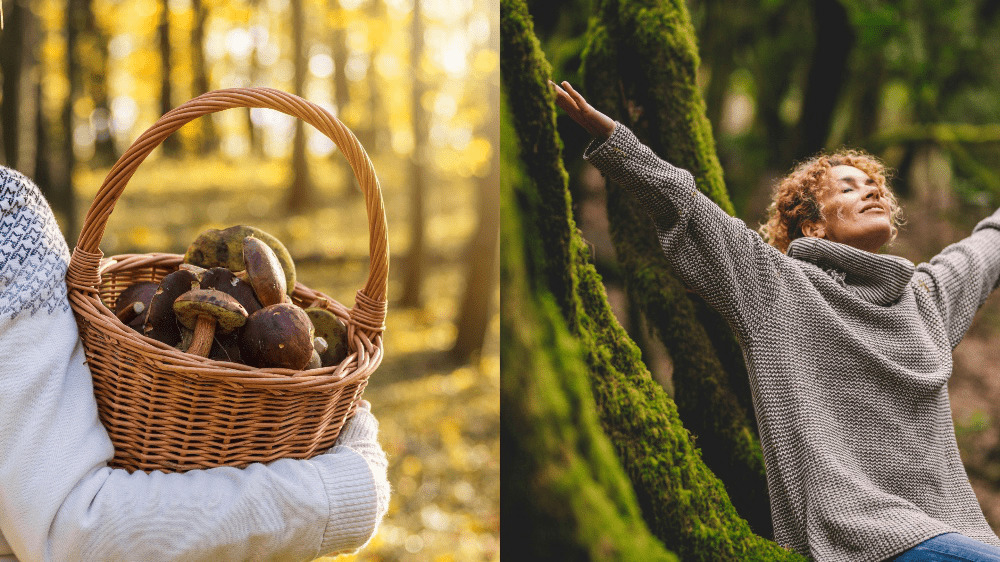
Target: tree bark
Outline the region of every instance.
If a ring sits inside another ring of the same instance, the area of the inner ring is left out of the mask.
[[[422,289],[424,282],[424,263],[426,259],[425,240],[425,183],[427,151],[428,122],[427,115],[422,106],[422,99],[425,89],[422,79],[420,69],[423,52],[423,27],[421,23],[420,0],[414,0],[412,15],[411,40],[412,94],[411,98],[414,141],[414,148],[410,160],[410,245],[407,258],[400,304],[404,306],[417,307],[422,305]]]
[[[173,99],[172,83],[170,74],[171,65],[170,13],[168,0],[161,0],[160,17],[157,29],[159,44],[161,67],[160,108],[161,114],[165,114],[174,108]],[[179,138],[175,135],[169,135],[161,144],[164,156],[177,157],[180,152]]]
[[[0,106],[0,129],[2,129],[3,160],[7,166],[16,168],[19,164],[18,159],[19,136],[22,128],[20,107],[21,79],[24,60],[24,53],[27,47],[24,40],[28,8],[19,0],[9,2],[5,20],[5,30],[0,35],[0,76],[3,80],[2,89],[3,102]]]
[[[287,209],[294,213],[301,213],[310,207],[314,199],[313,186],[308,166],[306,150],[305,125],[302,120],[296,120],[292,154],[292,180],[286,202]],[[291,0],[292,32],[294,75],[293,93],[302,97],[304,91],[306,67],[305,52],[305,25],[303,5],[302,0]]]
[[[514,190],[524,190],[529,183],[516,162],[516,148],[505,145],[503,187],[503,257],[501,266],[505,295],[501,310],[501,351],[505,363],[501,378],[501,485],[501,495],[506,516],[501,519],[501,535],[517,538],[509,544],[508,557],[518,560],[676,560],[649,531],[642,517],[632,488],[597,417],[581,343],[570,334],[548,289],[534,280],[522,232],[527,226],[514,198]],[[509,126],[505,125],[505,141],[514,142]]]
[[[211,90],[204,50],[204,30],[208,14],[208,10],[203,0],[192,0],[192,9],[194,16],[193,26],[191,31],[193,87],[192,98]],[[202,154],[216,150],[218,146],[218,137],[211,114],[197,120],[200,131],[200,145]]]
[[[666,347],[673,362],[674,395],[684,425],[696,435],[706,463],[726,485],[733,503],[756,533],[769,537],[773,534],[764,467],[742,353],[726,323],[700,299],[693,296],[673,274],[647,214],[623,188],[608,181],[608,212],[612,237],[631,300],[639,305],[654,333]],[[606,0],[599,4],[599,16],[592,24],[585,62],[585,81],[592,104],[624,123],[666,160],[693,173],[699,188],[727,212],[732,213],[704,106],[695,81],[698,63],[693,30],[684,7],[648,1],[625,2]]]
[[[514,208],[521,220],[514,228],[521,232],[529,288],[549,291],[571,334],[579,340],[584,351],[586,368],[604,433],[610,438],[635,493],[644,518],[653,534],[685,560],[798,560],[802,558],[752,533],[747,523],[737,515],[721,483],[703,463],[666,392],[652,378],[640,359],[639,351],[612,315],[600,279],[589,260],[588,248],[575,228],[556,128],[552,94],[547,84],[550,77],[549,67],[539,49],[523,0],[501,0],[501,73],[514,124],[513,136],[517,139],[524,180],[513,185],[512,195],[504,195],[505,207]],[[520,445],[518,434],[507,434],[504,443]],[[533,401],[531,394],[517,393],[514,400]]]
[[[458,316],[456,341],[451,350],[452,355],[462,361],[481,351],[493,312],[493,302],[497,279],[497,262],[499,227],[498,211],[499,207],[500,159],[498,141],[500,134],[498,119],[489,117],[482,130],[482,135],[492,143],[492,153],[489,173],[479,182],[478,197],[478,226],[471,240],[466,254],[469,258],[465,281],[465,291]],[[495,74],[488,79],[487,94],[488,107],[499,107],[500,99],[499,76]],[[499,26],[493,25],[489,47],[499,53]],[[498,0],[492,0],[488,3],[491,15],[500,13]]]

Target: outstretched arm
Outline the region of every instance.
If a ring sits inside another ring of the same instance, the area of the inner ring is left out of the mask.
[[[282,460],[241,469],[220,468],[175,474],[128,472],[107,467],[114,450],[99,420],[90,375],[67,298],[64,277],[69,255],[49,207],[34,185],[19,174],[0,167],[0,452],[0,558],[12,554],[23,562],[38,560],[181,560],[311,559],[323,554],[356,550],[369,540],[389,504],[385,457],[377,441],[377,423],[366,407],[359,408],[331,451],[308,460]]]
[[[976,312],[1000,283],[1000,209],[978,223],[970,236],[945,248],[927,263],[920,264],[917,268],[917,280],[919,285],[932,296],[942,318],[952,347],[957,346],[968,329]]]
[[[778,279],[776,271],[782,253],[767,244],[741,220],[730,216],[697,189],[693,176],[687,171],[676,167],[658,157],[650,148],[642,144],[628,128],[593,108],[565,81],[562,88],[555,86],[557,104],[596,138],[586,150],[583,157],[600,170],[607,179],[621,185],[635,197],[653,220],[661,247],[672,268],[687,285],[698,293],[727,319],[739,337],[748,337],[768,316],[776,296]]]

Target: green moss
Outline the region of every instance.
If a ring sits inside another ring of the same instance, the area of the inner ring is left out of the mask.
[[[569,330],[581,346],[593,396],[604,433],[610,438],[650,530],[666,545],[686,560],[798,560],[802,558],[752,533],[746,522],[737,515],[723,486],[703,462],[688,433],[679,420],[674,403],[643,366],[639,351],[612,315],[599,275],[589,261],[589,250],[570,219],[567,184],[554,127],[554,109],[547,85],[547,66],[532,35],[531,24],[522,0],[501,0],[502,71],[525,178],[502,203],[505,213],[512,208],[522,219],[515,226],[505,223],[502,231],[517,229],[527,262],[525,273],[530,290],[550,290]],[[504,371],[522,363],[520,356],[511,356],[504,350]],[[505,307],[513,297],[505,279]],[[544,135],[532,127],[545,127]],[[511,243],[505,237],[504,252]]]
[[[520,559],[677,560],[650,532],[643,521],[631,487],[598,420],[579,343],[571,336],[548,289],[543,287],[529,288],[521,222],[511,186],[522,182],[516,163],[506,158],[502,183],[502,245],[501,273],[505,294],[501,309],[501,351],[505,362],[501,382],[503,465],[501,482],[505,512],[502,533],[517,537],[507,555]]]
[[[673,361],[673,379],[678,409],[686,427],[696,434],[707,465],[725,482],[738,512],[750,521],[755,531],[770,536],[771,525],[763,458],[758,440],[742,354],[726,324],[698,298],[692,298],[670,270],[647,214],[621,187],[608,182],[608,209],[612,236],[630,300],[642,311],[655,335],[663,342]],[[591,20],[588,45],[584,53],[585,85],[593,104],[629,126],[661,156],[693,172],[700,189],[731,213],[705,110],[695,82],[698,63],[693,31],[685,8],[678,3],[600,1],[599,16]]]

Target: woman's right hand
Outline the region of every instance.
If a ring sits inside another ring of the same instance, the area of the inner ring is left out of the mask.
[[[557,106],[564,110],[570,117],[584,128],[588,133],[597,138],[603,140],[611,136],[615,127],[615,123],[611,118],[589,105],[586,101],[567,81],[563,81],[561,86],[550,80],[549,82],[555,91]]]

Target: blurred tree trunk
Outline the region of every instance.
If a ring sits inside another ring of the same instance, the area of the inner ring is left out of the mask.
[[[332,77],[333,81],[334,101],[339,119],[344,120],[344,111],[350,101],[350,93],[348,81],[346,75],[346,66],[348,58],[347,37],[347,18],[344,14],[344,10],[339,0],[330,0],[330,7],[336,16],[336,24],[332,27],[331,38],[331,56],[334,67]],[[337,166],[343,182],[344,192],[351,197],[358,197],[361,193],[352,170],[344,157],[337,160]]]
[[[351,90],[347,80],[347,18],[339,0],[330,0],[330,8],[335,15],[337,22],[333,27],[330,36],[330,54],[333,61],[333,102],[337,107],[337,118],[344,121],[344,111],[351,100]],[[357,181],[350,166],[345,158],[337,158],[337,169],[344,186],[344,193],[350,197],[357,197],[361,195],[361,190],[357,185]]]
[[[296,119],[292,155],[292,179],[286,203],[288,210],[294,213],[300,213],[309,208],[314,197],[313,186],[308,167],[306,148],[305,123],[300,119]],[[294,72],[293,77],[293,93],[299,96],[303,96],[307,63],[305,53],[305,19],[302,0],[291,0],[293,59]]]
[[[609,225],[630,298],[642,311],[650,328],[668,350],[673,363],[673,381],[678,409],[686,427],[696,435],[707,465],[725,483],[736,509],[759,535],[772,536],[772,526],[762,452],[760,448],[742,351],[724,320],[693,294],[673,275],[646,211],[620,186],[607,181]],[[696,84],[698,60],[693,31],[684,7],[668,6],[649,0],[626,2],[604,0],[598,3],[599,16],[592,21],[584,71],[590,102],[630,128],[662,158],[693,173],[699,188],[732,215],[703,101]]]
[[[110,166],[116,161],[117,156],[110,125],[110,107],[108,97],[108,38],[97,25],[93,7],[93,0],[82,0],[81,5],[82,17],[85,21],[80,37],[79,45],[82,53],[88,53],[80,62],[84,72],[84,91],[88,93],[93,102],[93,111],[89,118],[90,124],[94,129],[95,142],[93,164],[97,166]]]
[[[801,560],[799,556],[753,534],[746,522],[737,515],[722,484],[703,463],[669,396],[651,377],[633,343],[612,315],[601,281],[589,260],[588,248],[575,227],[555,122],[552,94],[548,86],[549,67],[538,47],[523,0],[501,0],[501,72],[515,132],[505,138],[517,138],[523,175],[512,185],[513,195],[504,195],[506,207],[519,216],[512,228],[521,234],[529,288],[549,291],[571,334],[580,341],[602,428],[614,446],[652,533],[684,560]],[[565,411],[588,407],[551,385],[538,391],[561,402]],[[517,391],[501,408],[512,413],[539,399],[529,392]],[[658,22],[655,33],[669,33],[679,22],[654,12],[648,20]],[[531,442],[521,433],[509,433],[503,441],[506,446],[531,447]],[[546,457],[546,451],[536,447],[527,454],[538,463],[555,462],[565,457]],[[560,523],[541,520],[536,534],[560,533]],[[563,434],[551,436],[562,452],[568,445]],[[512,250],[505,237],[504,268]],[[500,388],[508,388],[508,373],[504,368]],[[529,505],[546,501],[540,497],[526,500]],[[675,125],[691,116],[677,115]],[[532,341],[537,348],[545,347],[545,341]],[[584,466],[596,471],[597,465],[590,461]],[[688,25],[680,25],[681,33],[689,33]],[[505,218],[504,236],[511,227]],[[509,315],[505,298],[503,317]],[[652,59],[668,65],[672,60]],[[690,38],[682,44],[693,48]],[[683,4],[672,8],[682,12]],[[504,178],[513,176],[505,169]]]
[[[169,0],[161,0],[160,15],[158,26],[158,34],[161,66],[160,109],[161,115],[169,112],[174,106],[172,100],[171,61],[170,16]],[[179,139],[177,135],[169,135],[161,144],[164,156],[177,157],[180,151]],[[76,0],[68,0],[72,2]]]
[[[71,245],[77,235],[74,191],[72,174],[75,161],[74,146],[74,130],[73,107],[83,88],[78,51],[78,32],[86,23],[86,10],[82,0],[67,0],[66,28],[67,32],[65,62],[69,89],[62,105],[60,117],[60,137],[56,138],[54,143],[47,142],[47,134],[42,130],[36,142],[44,163],[52,154],[51,165],[44,167],[51,172],[39,185],[52,207],[54,213],[66,226],[65,236]],[[46,123],[43,118],[42,127],[34,127],[35,130],[43,129]],[[38,119],[33,111],[30,115]]]
[[[373,29],[369,29],[369,34],[374,34],[369,36],[369,45],[371,49],[365,79],[368,91],[368,110],[363,126],[359,127],[358,138],[369,153],[378,153],[385,142],[385,129],[382,125],[384,118],[380,93],[381,86],[375,65],[380,51],[380,45],[383,39],[381,32],[376,33]],[[383,0],[369,0],[367,12],[368,20],[372,22],[381,22],[384,18]]]
[[[252,47],[249,60],[248,77],[250,86],[255,87],[260,85],[260,64],[258,59],[260,42],[261,39],[259,31],[260,27],[258,16],[254,18],[258,23],[252,27],[251,31],[252,41]],[[257,129],[253,120],[251,111],[248,110],[245,114],[249,145],[251,155],[257,158],[262,158],[264,155],[262,134]],[[259,0],[250,0],[250,7],[251,11],[254,15],[259,13]]]
[[[29,10],[22,0],[9,1],[5,17],[5,28],[0,35],[0,76],[3,80],[2,89],[2,103],[0,103],[0,129],[2,129],[2,141],[4,162],[8,167],[17,168],[20,142],[19,137],[22,129],[20,103],[22,80],[22,72],[28,47],[25,43],[26,22]]]
[[[208,12],[203,0],[192,0],[192,8],[194,19],[191,35],[192,50],[193,98],[211,90],[204,50],[204,33]],[[211,114],[197,120],[200,127],[200,146],[202,154],[217,150],[219,140]]]
[[[465,255],[468,259],[468,266],[465,278],[465,291],[459,310],[456,341],[451,350],[452,355],[460,360],[466,360],[482,349],[493,313],[493,302],[497,279],[497,264],[499,225],[500,153],[498,144],[500,132],[499,120],[490,116],[485,123],[481,134],[491,143],[492,152],[489,173],[479,182],[478,197],[478,226],[471,239]],[[499,75],[490,77],[486,90],[487,107],[498,108],[500,103],[500,92]],[[499,52],[499,26],[494,25],[491,32],[490,49]],[[499,14],[498,0],[492,0],[488,3],[491,14]]]
[[[805,89],[801,114],[797,127],[796,136],[797,142],[791,157],[796,160],[809,156],[823,149],[831,130],[836,106],[847,80],[847,63],[855,41],[854,32],[850,24],[845,6],[838,0],[818,0],[812,3],[815,31],[815,42]]]
[[[414,146],[410,161],[411,196],[410,207],[410,244],[406,262],[402,292],[400,302],[402,306],[421,306],[424,277],[424,264],[426,257],[424,236],[425,232],[425,195],[426,153],[428,121],[426,113],[422,106],[422,98],[425,90],[420,70],[423,53],[423,30],[421,19],[420,0],[414,0],[412,14],[411,42],[412,94],[412,110]]]

